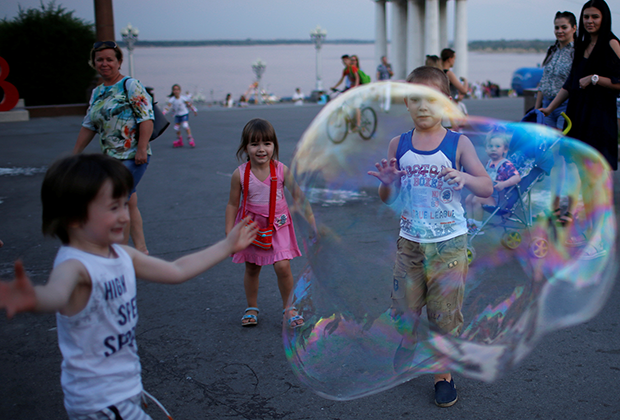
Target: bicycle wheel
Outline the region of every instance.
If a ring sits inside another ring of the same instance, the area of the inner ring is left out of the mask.
[[[332,113],[329,117],[327,121],[327,135],[331,141],[337,144],[342,142],[346,138],[348,131],[348,125],[344,113],[341,108]]]
[[[377,119],[375,111],[371,107],[366,107],[361,110],[361,123],[359,129],[359,133],[362,138],[366,140],[370,139],[376,130],[377,124]]]

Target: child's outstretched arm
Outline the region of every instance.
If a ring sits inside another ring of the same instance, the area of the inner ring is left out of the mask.
[[[0,282],[0,309],[7,310],[7,317],[11,318],[14,314],[22,312],[55,312],[59,311],[67,315],[71,315],[80,311],[86,304],[90,295],[91,280],[85,268],[79,261],[69,260],[62,263],[53,269],[46,285],[33,286],[24,269],[22,262],[18,260],[15,264],[15,279],[10,282]]]
[[[187,107],[191,109],[196,117],[197,115],[197,110],[191,101],[187,101],[186,103]]]
[[[451,168],[443,168],[440,174],[449,185],[454,185],[454,190],[459,190],[466,187],[476,196],[485,198],[491,196],[493,192],[493,183],[477,155],[474,147],[470,139],[465,136],[461,135],[459,139],[457,150],[457,167],[462,167],[466,172],[462,172],[457,169]]]
[[[233,228],[237,213],[239,208],[239,204],[241,196],[241,192],[240,173],[238,167],[233,173],[231,181],[231,187],[230,191],[229,200],[226,207],[225,214],[225,234],[227,235]]]
[[[232,229],[225,239],[201,251],[187,255],[172,262],[162,260],[148,256],[128,246],[123,246],[132,258],[137,277],[150,281],[161,283],[175,284],[184,282],[209,269],[225,259],[234,253],[244,249],[252,243],[258,231],[258,225],[254,222],[250,223],[249,218],[245,218]]]
[[[378,172],[372,171],[368,171],[368,175],[374,176],[379,179],[381,183],[378,190],[379,196],[384,203],[391,204],[399,194],[401,182],[400,180],[402,176],[406,174],[406,171],[397,169],[396,153],[400,137],[395,137],[390,142],[388,149],[388,158],[381,161],[375,164]]]

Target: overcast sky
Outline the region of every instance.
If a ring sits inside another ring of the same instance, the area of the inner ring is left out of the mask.
[[[374,39],[374,14],[375,6],[373,0],[115,0],[114,4],[115,28],[119,39],[119,31],[129,22],[140,30],[140,40],[202,40],[225,39],[308,39],[310,31],[318,24],[325,29],[330,39]],[[553,17],[558,10],[572,11],[578,17],[585,0],[468,0],[468,40],[527,39],[553,39]],[[56,0],[56,4],[75,11],[75,16],[94,23],[94,2],[90,0]],[[0,18],[11,18],[17,15],[19,4],[24,8],[40,7],[41,0],[0,0]],[[620,0],[606,0],[611,8],[614,32],[620,36]],[[449,22],[449,38],[452,39],[454,0],[449,0],[448,4]],[[388,2],[388,22],[391,7]]]

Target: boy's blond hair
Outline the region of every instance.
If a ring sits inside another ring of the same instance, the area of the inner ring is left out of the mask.
[[[406,78],[406,82],[427,85],[431,85],[437,87],[439,91],[448,97],[450,97],[450,84],[447,75],[441,70],[435,67],[427,66],[422,66],[413,70]]]

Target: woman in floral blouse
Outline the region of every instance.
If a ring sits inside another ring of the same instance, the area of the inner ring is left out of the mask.
[[[574,38],[577,28],[575,15],[570,12],[566,11],[556,13],[554,21],[554,33],[556,37],[556,42],[553,46],[549,47],[547,54],[543,63],[544,69],[542,78],[540,82],[536,100],[536,109],[543,107],[547,107],[555,97],[564,84],[570,73],[574,55]],[[545,117],[545,125],[562,130],[564,127],[564,119],[560,114],[566,110],[568,99],[549,115]]]
[[[142,220],[137,204],[137,196],[135,189],[149,163],[151,152],[149,141],[153,128],[154,117],[151,97],[141,83],[135,79],[126,77],[120,73],[123,57],[121,50],[114,41],[104,41],[95,43],[91,51],[89,64],[101,75],[103,83],[93,90],[88,109],[73,151],[80,154],[96,135],[99,134],[102,152],[121,161],[131,171],[134,178],[134,187],[129,199],[130,229],[125,234],[125,243],[131,234],[135,248],[148,254],[143,231]]]

